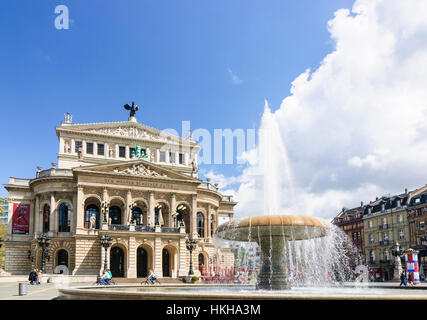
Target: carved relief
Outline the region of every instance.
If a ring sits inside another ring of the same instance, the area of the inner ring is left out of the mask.
[[[143,164],[139,164],[139,165],[134,164],[131,168],[127,168],[123,170],[120,170],[117,168],[113,170],[114,173],[125,174],[133,175],[138,176],[162,177],[168,177],[164,174],[161,174],[153,170],[151,170]]]

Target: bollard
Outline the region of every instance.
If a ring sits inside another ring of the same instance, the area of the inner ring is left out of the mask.
[[[19,296],[26,295],[27,293],[27,283],[19,283]]]

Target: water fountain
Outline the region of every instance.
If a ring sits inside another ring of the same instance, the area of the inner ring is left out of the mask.
[[[216,235],[221,238],[236,241],[250,241],[257,242],[261,249],[261,256],[262,264],[261,271],[257,278],[257,289],[283,290],[289,288],[284,266],[286,242],[322,237],[326,235],[326,228],[329,228],[325,223],[318,219],[311,217],[288,215],[268,215],[264,216],[256,216],[228,222],[219,226],[216,231]]]
[[[62,299],[182,299],[188,300],[243,299],[387,299],[427,299],[427,295],[413,291],[403,293],[401,289],[374,288],[367,283],[354,283],[349,286],[336,287],[338,281],[354,278],[349,263],[348,252],[352,250],[351,243],[342,231],[318,218],[289,214],[296,211],[292,205],[294,194],[293,181],[285,147],[281,138],[277,122],[266,104],[261,126],[259,146],[260,155],[258,168],[259,178],[263,180],[264,200],[259,210],[260,215],[231,220],[219,226],[215,232],[216,237],[226,241],[241,243],[243,247],[257,245],[261,252],[261,266],[256,285],[227,285],[193,284],[150,286],[121,285],[110,287],[93,287],[65,288],[58,289]],[[293,270],[299,270],[303,272],[309,281],[295,284]],[[367,270],[365,267],[357,270]]]

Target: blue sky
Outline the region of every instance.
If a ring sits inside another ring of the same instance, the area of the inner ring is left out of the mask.
[[[351,8],[353,1],[342,0],[264,1],[233,0],[215,1],[25,1],[18,0],[0,2],[0,93],[2,152],[0,159],[0,181],[7,184],[9,176],[33,178],[38,164],[46,168],[57,159],[58,143],[54,128],[62,122],[64,112],[71,112],[74,123],[125,121],[128,115],[122,106],[134,100],[141,108],[137,115],[139,122],[159,129],[174,128],[180,132],[181,120],[190,120],[192,129],[237,128],[258,128],[263,111],[264,99],[268,99],[273,110],[278,108],[289,91],[292,81],[307,68],[316,69],[325,55],[335,48],[327,29],[327,23],[339,8]],[[71,22],[69,30],[58,30],[54,28],[55,7],[61,4],[68,6]],[[234,175],[240,169],[235,165],[215,165],[212,169],[227,175]],[[6,196],[7,192],[1,187],[0,196]]]

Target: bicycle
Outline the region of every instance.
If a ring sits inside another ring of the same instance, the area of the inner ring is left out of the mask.
[[[155,284],[151,282],[149,278],[145,278],[147,279],[145,281],[141,282],[141,285],[146,285]],[[155,283],[157,282],[158,284],[162,284],[161,283],[158,279],[157,277],[154,281],[155,281]]]
[[[101,282],[102,278],[100,277],[98,277],[96,282],[91,285],[94,285],[101,286],[99,285],[106,286]],[[115,285],[117,284],[113,279],[109,279],[111,280],[107,283],[107,287],[109,285]]]

